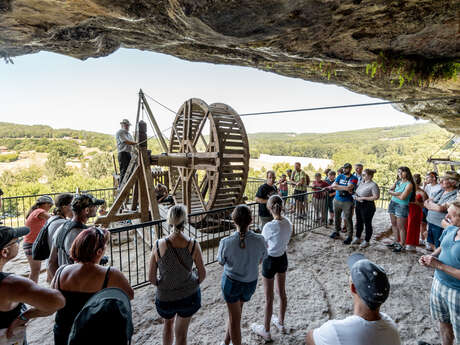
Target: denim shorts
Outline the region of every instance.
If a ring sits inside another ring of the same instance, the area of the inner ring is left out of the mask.
[[[244,302],[248,302],[250,300],[256,289],[257,284],[257,280],[248,283],[244,282],[240,282],[236,280],[230,278],[225,274],[223,274],[222,279],[221,285],[222,291],[224,298],[227,303],[235,303],[240,301]]]
[[[269,256],[263,260],[262,267],[262,276],[268,279],[273,279],[276,273],[284,273],[287,271],[288,265],[288,261],[286,253],[285,253],[279,257],[275,257]]]
[[[442,234],[443,230],[443,228],[439,226],[435,225],[431,223],[428,223],[428,229],[427,242],[433,244],[437,249],[440,245],[440,238]]]
[[[399,218],[407,218],[409,214],[409,206],[407,205],[400,204],[392,200],[389,205],[388,209],[388,213],[392,214]]]
[[[201,307],[201,293],[199,288],[194,294],[185,298],[179,300],[173,301],[161,301],[157,299],[155,301],[156,308],[158,313],[162,318],[167,319],[172,319],[176,314],[183,318],[188,318],[195,314]]]

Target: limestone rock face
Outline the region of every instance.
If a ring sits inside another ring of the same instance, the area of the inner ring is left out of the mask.
[[[63,54],[82,59],[107,56],[120,47],[154,51],[173,55],[187,60],[250,66],[288,76],[343,86],[355,92],[388,100],[460,96],[460,79],[438,80],[428,84],[411,81],[406,77],[402,84],[397,71],[372,74],[368,67],[377,61],[382,52],[409,62],[423,60],[425,64],[458,62],[460,58],[460,0],[402,0],[375,1],[365,0],[122,0],[0,0],[0,55],[7,59],[18,55],[34,53],[43,50]],[[460,134],[460,98],[397,105],[398,109],[418,117],[427,118],[455,133]]]

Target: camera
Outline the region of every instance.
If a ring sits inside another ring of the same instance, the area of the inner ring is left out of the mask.
[[[344,190],[340,191],[339,192],[339,196],[343,198],[347,197],[351,194],[347,191],[342,191]]]

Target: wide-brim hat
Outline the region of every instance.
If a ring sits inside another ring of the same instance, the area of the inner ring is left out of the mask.
[[[26,235],[30,232],[29,228],[24,226],[15,228],[4,226],[0,226],[0,249],[2,249],[13,239],[22,237]]]

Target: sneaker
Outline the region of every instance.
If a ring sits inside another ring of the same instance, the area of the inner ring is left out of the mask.
[[[405,249],[401,244],[397,243],[396,243],[393,249],[391,250],[396,253],[404,252],[405,250]]]
[[[425,245],[425,249],[426,249],[430,251],[432,251],[432,247],[431,247],[430,243],[426,242]]]
[[[406,251],[415,252],[416,252],[416,247],[413,245],[406,245]]]
[[[351,245],[353,245],[360,244],[361,240],[359,239],[361,238],[355,237],[351,243]]]
[[[347,237],[343,242],[343,244],[348,245],[352,242],[352,237]]]
[[[271,318],[271,322],[278,330],[278,331],[284,334],[288,333],[287,332],[285,326],[280,324],[279,321],[278,317],[274,315],[273,314]]]
[[[422,246],[424,246],[426,244],[425,240],[421,239],[419,241],[419,245]]]
[[[396,243],[397,242],[393,242],[390,244],[385,244],[385,246],[391,249],[395,247]]]
[[[329,237],[333,239],[338,239],[340,238],[340,234],[338,232],[334,231],[334,233],[333,231]]]
[[[369,247],[369,242],[364,240],[360,245],[359,247],[362,249]]]
[[[271,333],[266,331],[263,325],[259,325],[255,323],[253,323],[250,328],[253,332],[262,337],[265,341],[265,342],[269,342],[272,341],[271,334]]]

